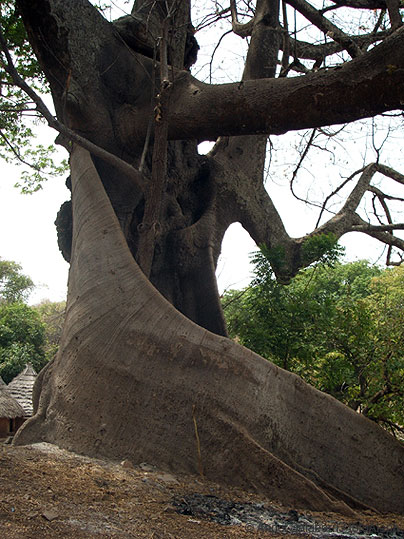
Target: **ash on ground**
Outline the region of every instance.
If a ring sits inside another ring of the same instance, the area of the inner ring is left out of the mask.
[[[224,500],[212,495],[193,494],[173,499],[173,504],[179,514],[187,515],[197,518],[212,521],[224,525],[238,525],[253,529],[287,535],[298,535],[316,538],[349,539],[366,539],[370,538],[379,539],[404,539],[404,530],[396,528],[387,529],[373,525],[353,524],[348,524],[341,522],[334,522],[326,523],[317,521],[312,517],[292,510],[287,513],[282,513],[260,503],[243,503]]]

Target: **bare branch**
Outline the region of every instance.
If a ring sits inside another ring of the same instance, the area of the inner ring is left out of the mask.
[[[364,171],[364,168],[361,169],[356,171],[347,178],[339,185],[324,199],[318,219],[316,224],[316,228],[320,225],[321,219],[326,209],[328,203],[331,199],[333,197],[341,191],[356,175]]]
[[[354,224],[355,228],[351,228],[352,232],[354,230],[360,232],[362,232],[374,238],[387,245],[398,248],[399,250],[404,251],[404,240],[393,235],[391,231],[382,230],[378,230],[377,227],[374,227],[365,221],[358,215],[356,215]],[[404,225],[400,225],[403,227],[399,230],[404,229]]]
[[[349,35],[346,34],[322,15],[319,11],[312,7],[309,3],[304,0],[287,0],[287,3],[293,7],[308,20],[327,35],[329,37],[341,45],[350,55],[353,58],[361,54],[361,51]]]
[[[294,197],[298,200],[302,201],[303,202],[307,202],[304,200],[296,194],[294,188],[294,184],[295,180],[305,158],[306,158],[312,144],[314,140],[316,133],[316,129],[313,129],[310,136],[309,140],[306,145],[304,150],[301,155],[298,163],[296,167],[293,172],[292,177],[290,181],[290,189]]]
[[[232,22],[232,29],[234,33],[244,38],[250,35],[253,29],[254,25],[254,18],[244,24],[240,24],[238,21],[237,9],[236,4],[236,0],[230,0],[230,6]]]
[[[224,38],[228,35],[232,33],[231,29],[230,31],[225,32],[219,39],[216,44],[215,47],[212,52],[209,64],[209,81],[211,84],[212,80],[212,70],[213,62],[215,55],[221,44]]]
[[[373,186],[368,187],[368,191],[373,193],[376,195],[381,197],[386,200],[396,201],[400,202],[404,202],[404,198],[402,197],[398,197],[386,194],[379,189]]]
[[[348,197],[345,203],[340,211],[343,213],[351,213],[355,212],[358,206],[369,186],[372,178],[376,171],[376,167],[374,163],[373,163],[366,166],[363,171],[356,185]]]
[[[392,29],[395,30],[401,26],[403,25],[402,20],[400,12],[401,3],[400,0],[386,0],[386,3]]]
[[[359,9],[368,9],[372,10],[377,9],[386,9],[386,0],[331,0],[339,7],[347,7]]]
[[[201,21],[196,24],[195,31],[198,32],[207,27],[208,27],[213,24],[220,20],[228,17],[230,13],[230,8],[224,8],[224,9],[208,15],[204,17]]]
[[[378,163],[376,165],[375,163],[376,169],[377,171],[401,184],[404,185],[404,175],[389,167],[388,166]]]
[[[325,57],[333,55],[344,50],[344,46],[337,42],[330,42],[316,45],[302,41],[294,41],[292,38],[292,44],[296,51],[297,56],[302,59],[317,60],[324,59]],[[370,45],[381,41],[390,35],[391,31],[386,31],[374,32],[374,31],[370,33],[356,36],[349,36],[352,41],[362,50],[367,49]]]
[[[351,229],[352,231],[365,232],[365,233],[372,232],[383,232],[397,230],[404,230],[404,223],[389,224],[381,225],[372,225],[363,221],[363,224],[352,225]],[[404,247],[404,240],[403,245]]]

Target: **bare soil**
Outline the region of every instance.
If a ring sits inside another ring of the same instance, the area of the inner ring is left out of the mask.
[[[0,535],[8,539],[73,537],[78,538],[100,537],[173,538],[187,539],[202,538],[245,538],[294,537],[318,537],[300,530],[297,534],[258,529],[250,523],[239,523],[235,525],[225,525],[213,522],[207,518],[215,518],[217,510],[213,508],[208,515],[178,514],[179,506],[187,507],[188,500],[210,500],[227,508],[230,502],[239,508],[244,504],[247,509],[253,505],[276,512],[278,520],[314,521],[320,525],[333,526],[337,529],[353,526],[359,522],[365,527],[376,526],[372,533],[364,531],[359,535],[326,535],[332,537],[404,537],[404,517],[395,515],[382,515],[369,512],[362,513],[352,520],[333,514],[298,513],[291,508],[282,507],[266,499],[238,489],[220,486],[199,477],[168,473],[145,463],[135,466],[127,461],[121,463],[91,458],[68,452],[50,444],[43,443],[20,447],[0,444]],[[396,530],[379,536],[377,529]]]

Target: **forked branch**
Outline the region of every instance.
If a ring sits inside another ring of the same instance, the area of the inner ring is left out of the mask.
[[[329,37],[342,46],[349,53],[352,58],[357,56],[362,52],[349,35],[345,34],[342,30],[332,23],[317,10],[304,0],[287,0],[287,3],[293,7],[308,20]]]
[[[242,24],[238,22],[238,16],[237,11],[236,0],[230,0],[230,5],[232,25],[232,29],[234,33],[244,38],[251,35],[254,25],[254,17],[246,23]]]

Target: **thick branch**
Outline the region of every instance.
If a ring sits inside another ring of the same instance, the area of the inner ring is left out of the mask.
[[[363,224],[352,225],[352,231],[365,232],[365,233],[372,232],[381,232],[397,230],[404,230],[404,223],[389,224],[381,225],[373,225],[364,221],[363,220]],[[403,244],[404,246],[404,241]]]
[[[372,226],[357,215],[354,225],[356,229],[352,228],[352,231],[359,231],[364,233],[376,239],[385,244],[396,248],[404,252],[404,240],[395,236],[388,231]],[[402,224],[400,229],[404,228]]]
[[[379,9],[386,9],[386,0],[332,0],[337,6],[342,7],[347,7],[359,9],[372,9],[370,10]]]
[[[233,220],[240,221],[256,242],[260,236],[271,242],[277,237],[283,238],[287,235],[279,216],[262,185],[265,164],[267,136],[244,136],[242,137],[221,137],[210,155],[218,172],[215,175],[215,183],[221,186],[218,190],[218,211],[222,214],[222,208],[226,207]],[[243,81],[260,78],[274,79],[275,75],[281,38],[281,33],[273,30],[279,26],[279,0],[257,0],[252,35],[243,75]],[[270,207],[263,220],[264,226],[254,218],[257,211],[261,215],[261,203],[263,199]],[[257,196],[251,196],[252,192],[256,192]]]
[[[388,177],[403,185],[404,185],[404,175],[393,169],[392,168],[382,164],[378,163],[376,165],[375,163],[376,170],[387,177]]]
[[[289,79],[266,80],[256,80],[233,84],[215,85],[204,84],[186,74],[178,78],[174,85],[172,112],[170,118],[169,139],[185,139],[214,140],[221,135],[272,134],[281,134],[288,131],[344,123],[376,115],[389,110],[401,109],[404,102],[404,30],[399,29],[378,46],[341,67]]]
[[[320,44],[312,44],[307,42],[290,39],[293,48],[296,52],[297,56],[302,59],[317,60],[335,54],[344,50],[344,46],[336,42],[331,42]],[[352,41],[361,49],[366,48],[370,45],[386,38],[391,32],[389,31],[381,31],[379,32],[373,32],[361,35],[349,36]]]
[[[386,0],[386,3],[392,29],[394,30],[403,25],[402,20],[400,12],[401,3],[400,0]]]

